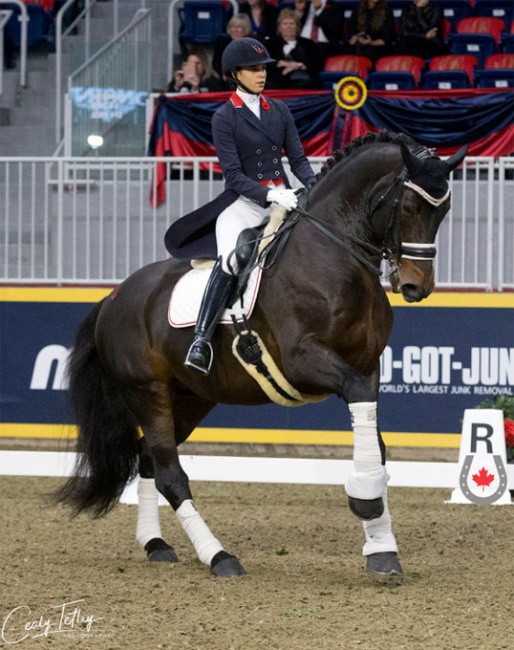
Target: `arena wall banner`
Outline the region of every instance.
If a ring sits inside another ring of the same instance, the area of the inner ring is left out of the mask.
[[[388,445],[459,447],[461,421],[465,409],[472,408],[488,397],[499,395],[514,396],[514,294],[455,293],[437,292],[419,305],[407,305],[400,297],[388,294],[394,310],[395,323],[389,343],[382,356],[379,422]],[[75,434],[67,404],[64,371],[76,329],[96,301],[108,294],[109,289],[52,288],[14,288],[2,287],[0,294],[0,437],[66,437]],[[352,437],[346,405],[334,396],[324,402],[297,408],[288,408],[271,405],[248,407],[218,405],[207,417],[191,439],[199,441],[310,444],[351,444]]]

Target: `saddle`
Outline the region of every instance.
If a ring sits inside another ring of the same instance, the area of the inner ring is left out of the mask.
[[[230,324],[234,314],[239,322],[244,316],[249,317],[256,302],[262,271],[275,263],[284,247],[290,232],[293,213],[288,214],[284,208],[275,208],[267,221],[257,228],[247,229],[240,234],[237,246],[233,253],[238,263],[238,268],[243,269],[238,274],[238,281],[233,294],[229,302],[231,306],[225,311],[220,320],[220,324]],[[168,320],[171,326],[177,328],[191,327],[195,325],[202,297],[213,265],[215,260],[191,260],[192,270],[180,278],[172,292],[168,308]]]

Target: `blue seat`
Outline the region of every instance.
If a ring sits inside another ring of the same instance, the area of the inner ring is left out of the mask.
[[[486,59],[493,54],[498,53],[498,45],[494,38],[491,34],[485,34],[461,33],[452,35],[451,44],[451,54],[468,54],[476,57],[479,63],[479,67],[483,67]]]
[[[180,38],[184,43],[198,45],[213,44],[217,37],[226,31],[226,26],[232,14],[232,8],[230,4],[226,5],[222,0],[186,0],[183,7],[179,9],[179,17],[181,22],[180,31]]]
[[[469,0],[438,0],[437,4],[442,5],[444,18],[450,22],[451,26],[451,33],[455,32],[456,26],[459,21],[472,15],[472,9]]]
[[[514,69],[485,69],[477,71],[477,87],[482,88],[514,88]]]
[[[323,90],[333,90],[337,84],[343,77],[352,76],[358,77],[360,78],[357,72],[345,71],[323,71],[318,74],[318,79]]]
[[[366,80],[367,86],[370,90],[411,90],[416,88],[414,77],[410,72],[375,72],[368,73],[367,82]]]
[[[42,6],[37,4],[27,4],[26,7],[28,16],[27,33],[27,47],[32,48],[48,42],[48,37],[51,24],[51,20],[48,13],[44,10]],[[0,5],[2,9],[10,9],[13,13],[5,27],[5,35],[15,46],[20,46],[21,42],[21,11],[19,6],[15,4]]]
[[[451,89],[459,89],[472,87],[467,73],[462,70],[448,70],[446,71],[428,71],[424,73],[422,80],[422,88],[427,90],[438,89],[442,90]]]
[[[475,9],[475,15],[482,16],[496,17],[504,21],[506,27],[510,25],[514,17],[514,4],[513,0],[476,0],[474,5]]]

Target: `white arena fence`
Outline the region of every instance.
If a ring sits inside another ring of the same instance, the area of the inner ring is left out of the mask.
[[[164,234],[170,223],[216,196],[223,188],[222,176],[215,172],[216,158],[103,158],[2,158],[0,164],[0,281],[4,284],[55,284],[108,285],[117,284],[135,270],[167,255],[163,243]],[[498,291],[514,289],[514,158],[469,157],[451,178],[452,209],[441,226],[437,241],[436,277],[438,288],[462,288]],[[150,192],[156,187],[156,163],[166,164],[166,200],[158,207],[150,205]],[[311,162],[317,170],[326,158],[312,158]]]

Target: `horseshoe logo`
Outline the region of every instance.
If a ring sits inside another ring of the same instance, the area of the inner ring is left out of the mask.
[[[498,474],[499,484],[495,492],[491,495],[485,497],[481,497],[471,492],[468,486],[468,478],[474,457],[473,455],[466,455],[459,478],[460,487],[465,497],[471,502],[477,504],[489,505],[494,503],[503,496],[507,488],[508,483],[507,474],[502,459],[500,455],[493,455],[494,460]]]

